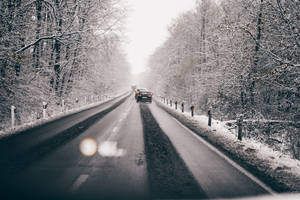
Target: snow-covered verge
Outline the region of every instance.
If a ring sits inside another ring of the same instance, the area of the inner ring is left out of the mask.
[[[300,192],[300,160],[293,159],[291,156],[280,151],[277,151],[258,141],[250,138],[243,138],[242,142],[237,139],[237,134],[235,130],[230,128],[226,125],[228,122],[220,121],[212,119],[212,126],[208,127],[208,117],[203,115],[195,115],[193,118],[189,112],[182,113],[179,109],[177,111],[173,106],[172,108],[165,104],[159,101],[155,101],[158,105],[182,123],[222,151],[230,157],[267,184],[273,189],[278,192]]]
[[[12,129],[12,128],[1,131],[0,132],[0,140],[3,136],[4,137],[14,134],[17,134],[26,130],[54,121],[73,114],[92,108],[111,101],[115,99],[129,94],[129,92],[124,92],[126,93],[119,94],[112,97],[110,97],[105,100],[99,101],[85,105],[81,106],[81,107],[68,110],[64,112],[57,113],[56,115],[52,115],[52,116],[45,119],[39,119],[35,121],[22,124],[23,125],[16,126],[16,127]]]

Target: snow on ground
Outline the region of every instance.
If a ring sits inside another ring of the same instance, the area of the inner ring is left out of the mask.
[[[9,135],[16,134],[26,130],[29,129],[39,126],[40,126],[46,123],[56,120],[75,113],[94,107],[112,100],[113,99],[126,94],[128,93],[122,93],[124,94],[120,94],[113,97],[109,97],[105,100],[100,101],[92,103],[82,106],[78,108],[71,109],[64,112],[57,113],[57,114],[52,116],[45,119],[41,119],[31,122],[25,123],[21,125],[17,126],[13,129],[7,129],[3,131],[0,131],[0,139]]]
[[[208,117],[204,115],[196,115],[192,118],[190,112],[186,112],[182,113],[180,109],[175,110],[175,106],[171,107],[159,101],[155,102],[163,108],[182,123],[184,124],[195,132],[202,136],[221,150],[225,150],[233,159],[243,165],[246,169],[250,171],[272,187],[275,190],[279,192],[286,192],[295,191],[300,192],[300,161],[292,158],[279,151],[276,151],[264,144],[249,138],[243,138],[242,142],[237,139],[237,130],[226,126],[227,121],[220,121],[212,119],[212,127],[208,127]]]

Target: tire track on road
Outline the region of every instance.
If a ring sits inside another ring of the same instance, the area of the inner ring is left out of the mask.
[[[156,198],[206,198],[205,194],[193,177],[171,143],[169,139],[163,132],[154,118],[151,112],[146,104],[140,104],[142,121],[143,121],[143,126],[145,149],[147,165],[148,177],[150,187],[151,197]]]

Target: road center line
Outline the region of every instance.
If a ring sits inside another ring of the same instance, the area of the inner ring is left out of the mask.
[[[70,187],[70,192],[73,193],[77,190],[78,190],[81,185],[88,179],[89,175],[85,174],[81,174],[76,180],[73,184],[71,188]]]
[[[113,133],[118,132],[119,127],[117,126],[115,127],[114,127],[112,131]]]
[[[120,130],[121,128],[121,126],[124,121],[124,119],[125,121],[131,109],[131,105],[128,109],[126,109],[124,113],[123,113],[113,129],[111,133],[107,139],[109,141],[114,139]]]

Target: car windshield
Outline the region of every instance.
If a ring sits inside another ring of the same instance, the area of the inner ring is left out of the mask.
[[[294,198],[288,194],[300,193],[300,0],[0,0],[0,200],[19,200],[102,199],[107,200],[131,199],[135,200],[192,199],[231,199],[244,198],[273,200],[278,198],[278,194],[287,193],[283,200]]]

